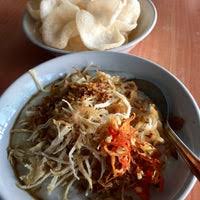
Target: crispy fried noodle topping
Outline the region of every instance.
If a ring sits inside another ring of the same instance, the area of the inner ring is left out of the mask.
[[[164,143],[162,136],[163,129],[159,114],[153,102],[137,89],[137,87],[133,81],[126,81],[118,76],[112,76],[101,71],[94,73],[90,73],[86,70],[76,70],[76,72],[71,74],[52,84],[46,88],[48,92],[40,91],[40,103],[28,104],[23,110],[17,122],[12,130],[12,135],[9,150],[9,159],[11,163],[16,170],[16,174],[19,179],[18,186],[23,189],[37,192],[44,186],[49,195],[57,188],[62,188],[62,198],[65,200],[70,198],[70,191],[75,187],[81,190],[85,190],[86,199],[130,199],[126,196],[132,191],[141,198],[145,200],[149,198],[149,192],[150,186],[155,186],[162,189],[163,185],[163,179],[161,174],[161,170],[163,166],[163,161],[158,145]]]

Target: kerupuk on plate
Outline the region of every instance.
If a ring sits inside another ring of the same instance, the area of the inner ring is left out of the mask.
[[[128,34],[137,27],[137,21],[140,15],[140,4],[138,0],[62,0],[29,0],[27,4],[27,10],[35,21],[37,31],[39,31],[43,42],[47,45],[59,49],[67,49],[69,48],[75,50],[105,50],[121,46],[128,41]]]

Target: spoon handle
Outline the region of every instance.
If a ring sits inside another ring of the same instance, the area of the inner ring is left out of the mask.
[[[172,129],[169,124],[168,121],[165,125],[165,127],[168,133],[167,137],[176,148],[179,153],[186,162],[191,171],[196,177],[200,182],[200,159],[188,148],[176,134]]]

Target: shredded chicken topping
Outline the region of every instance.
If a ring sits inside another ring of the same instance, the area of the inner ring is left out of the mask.
[[[158,145],[165,143],[161,136],[163,131],[161,120],[158,112],[153,102],[137,89],[134,81],[127,81],[118,76],[112,76],[101,71],[94,73],[90,73],[86,70],[77,71],[50,85],[47,91],[43,96],[40,103],[36,105],[29,105],[22,112],[16,124],[12,130],[12,136],[8,152],[10,162],[17,171],[17,175],[19,179],[18,185],[21,189],[38,191],[44,182],[49,195],[58,187],[64,188],[63,199],[68,200],[70,189],[73,185],[85,189],[87,198],[98,199],[128,199],[126,191],[133,191],[143,199],[145,200],[149,198],[149,190],[151,185],[158,186],[161,190],[163,186],[163,179],[161,173],[163,163]],[[117,195],[118,190],[122,195]]]

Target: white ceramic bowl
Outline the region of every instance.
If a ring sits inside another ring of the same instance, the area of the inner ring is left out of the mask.
[[[157,19],[157,12],[155,7],[151,0],[139,0],[141,5],[141,14],[138,20],[138,24],[137,28],[133,30],[130,34],[130,40],[128,43],[116,48],[111,49],[108,51],[122,52],[126,53],[127,52],[145,38],[150,34],[154,27],[156,23]],[[35,23],[34,21],[26,11],[23,18],[23,29],[25,34],[32,43],[42,48],[54,53],[59,54],[64,54],[71,53],[71,51],[69,51],[58,49],[45,45],[42,40],[41,37],[35,29]]]
[[[82,67],[92,63],[93,64],[101,66],[101,69],[113,73],[113,72],[119,74],[128,78],[132,78],[136,77],[145,79],[153,82],[159,86],[167,97],[170,105],[170,111],[176,115],[183,117],[185,119],[185,123],[180,135],[184,142],[199,156],[200,154],[200,116],[199,109],[194,99],[184,85],[174,76],[158,65],[147,60],[130,55],[111,52],[92,52],[84,52],[65,55],[43,63],[35,68],[39,80],[43,86],[44,86],[59,78],[64,73],[73,71],[72,67]],[[33,80],[29,74],[25,73],[10,86],[0,98],[0,159],[0,196],[5,200],[9,200],[13,199],[18,200],[28,200],[32,198],[25,192],[15,187],[16,179],[7,158],[7,150],[10,134],[10,130],[18,115],[21,109],[30,98],[38,91]],[[167,164],[164,175],[165,177],[165,184],[164,191],[161,193],[154,191],[151,200],[183,200],[191,190],[196,180],[185,165],[182,159],[176,160],[170,159]],[[73,200],[78,199],[74,197]]]

